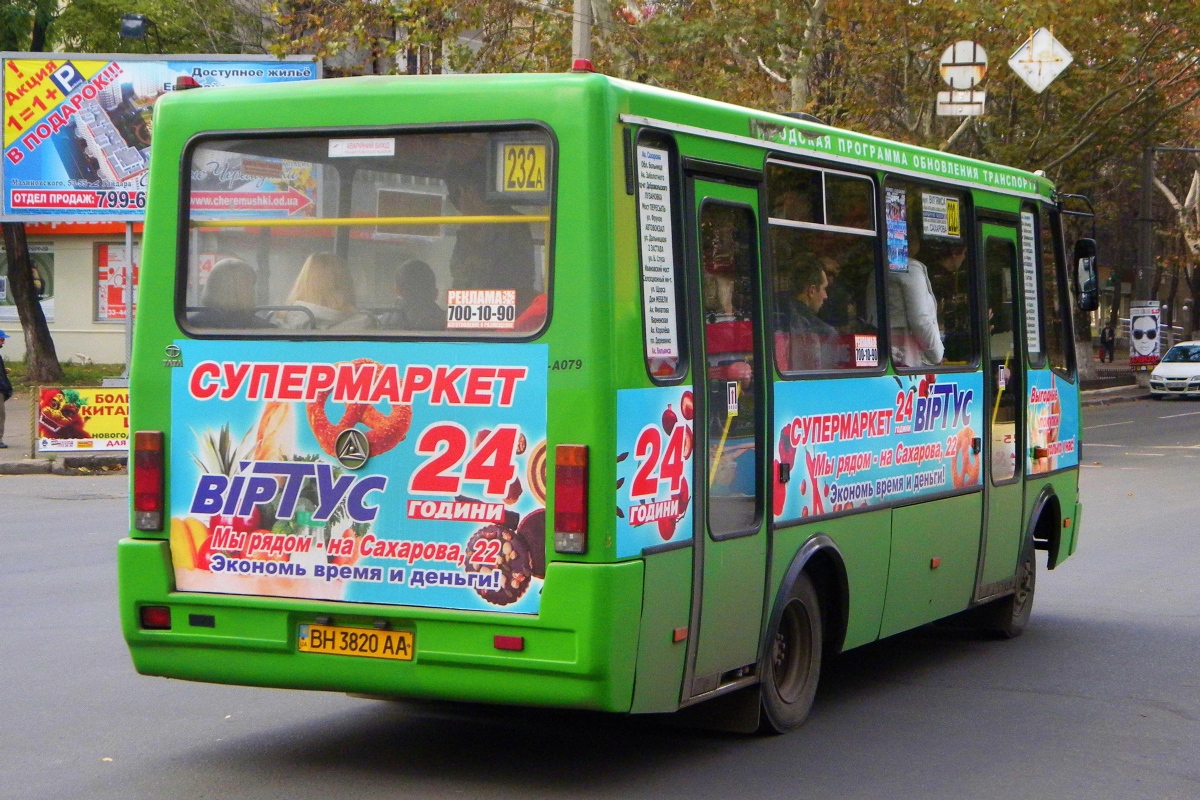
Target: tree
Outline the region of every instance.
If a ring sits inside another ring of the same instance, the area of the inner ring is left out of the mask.
[[[0,222],[4,238],[9,283],[25,338],[29,380],[36,382],[53,382],[61,379],[63,375],[52,338],[37,293],[23,223]],[[51,0],[17,0],[0,11],[0,49],[39,52],[44,48],[49,28],[58,9],[58,3]]]

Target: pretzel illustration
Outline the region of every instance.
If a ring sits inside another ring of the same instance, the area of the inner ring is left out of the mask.
[[[327,454],[336,456],[336,439],[342,431],[360,424],[366,427],[365,434],[372,456],[381,454],[393,448],[405,438],[411,425],[412,417],[411,405],[394,404],[388,414],[384,414],[368,403],[352,403],[347,405],[341,418],[335,422],[329,419],[325,407],[332,389],[327,389],[316,394],[313,401],[307,404],[306,410],[312,431],[318,443]],[[354,364],[376,363],[366,359],[355,359]]]
[[[951,464],[952,477],[955,488],[974,486],[978,484],[980,476],[980,455],[973,450],[974,431],[971,427],[965,427],[956,434],[957,446]]]

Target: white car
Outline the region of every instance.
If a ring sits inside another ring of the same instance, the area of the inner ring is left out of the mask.
[[[1200,341],[1190,341],[1177,344],[1168,351],[1151,373],[1150,380],[1151,397],[1158,398],[1166,396],[1200,397]]]

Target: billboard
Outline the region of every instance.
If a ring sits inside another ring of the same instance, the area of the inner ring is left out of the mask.
[[[206,57],[0,53],[0,79],[2,83],[3,155],[0,159],[1,215],[6,220],[68,219],[141,220],[144,216],[153,104],[183,76],[194,78],[202,87],[243,85],[319,79],[319,65],[309,58]]]
[[[127,451],[129,438],[128,389],[61,387],[40,387],[37,397],[37,452]]]

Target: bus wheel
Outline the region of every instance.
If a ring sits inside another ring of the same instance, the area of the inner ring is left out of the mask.
[[[762,667],[760,689],[764,714],[762,730],[781,734],[801,725],[809,714],[818,682],[822,653],[822,625],[820,608],[816,592],[808,576],[801,572],[788,594],[767,638]]]
[[[981,628],[1004,639],[1011,639],[1021,635],[1030,618],[1033,604],[1036,582],[1036,569],[1035,552],[1032,541],[1027,541],[1022,552],[1022,556],[1016,575],[1016,589],[1013,594],[986,606],[987,612],[983,618]]]

